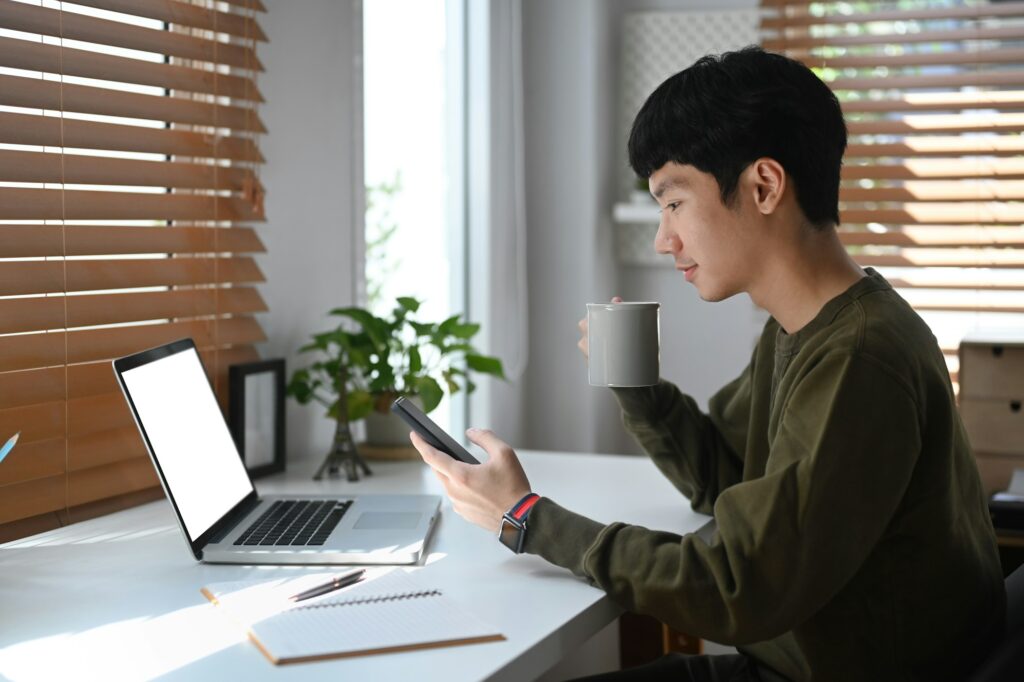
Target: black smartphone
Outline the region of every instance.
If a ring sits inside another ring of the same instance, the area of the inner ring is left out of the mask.
[[[391,411],[400,417],[430,445],[457,460],[471,464],[480,464],[478,460],[435,423],[411,401],[404,397],[400,397],[392,403]]]

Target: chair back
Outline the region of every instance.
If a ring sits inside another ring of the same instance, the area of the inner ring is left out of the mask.
[[[983,663],[971,678],[971,682],[1018,682],[1024,678],[1024,564],[1015,570],[1006,580],[1007,604],[1006,630],[1002,642]]]

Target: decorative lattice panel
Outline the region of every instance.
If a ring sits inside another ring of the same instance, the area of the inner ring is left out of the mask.
[[[648,96],[665,79],[690,65],[704,55],[732,50],[759,42],[759,14],[757,9],[699,12],[653,12],[631,13],[625,16],[623,27],[619,131],[620,148],[619,197],[628,202],[635,187],[635,178],[626,161],[625,145],[633,119]],[[630,222],[616,222],[617,246],[620,262],[632,265],[670,265],[671,261],[659,257],[653,252],[652,244],[656,227],[654,222]]]

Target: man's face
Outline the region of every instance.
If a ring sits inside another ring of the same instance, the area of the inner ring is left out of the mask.
[[[722,203],[718,184],[714,177],[691,166],[669,162],[649,176],[650,190],[661,208],[661,218],[654,246],[658,253],[671,255],[675,259],[676,268],[684,273],[685,279],[696,287],[701,298],[707,301],[720,301],[746,290],[751,275],[757,264],[756,249],[749,221],[744,219],[751,202],[743,196],[743,177],[732,208]]]

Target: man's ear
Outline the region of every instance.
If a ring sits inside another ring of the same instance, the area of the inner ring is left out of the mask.
[[[747,172],[754,202],[759,212],[764,215],[768,215],[774,212],[782,200],[787,184],[787,174],[780,163],[769,157],[763,157],[756,160],[748,167]]]

